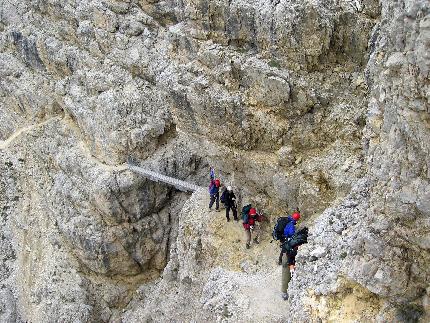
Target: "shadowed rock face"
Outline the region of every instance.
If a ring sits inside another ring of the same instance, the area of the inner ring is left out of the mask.
[[[2,154],[2,220],[4,231],[2,235],[2,280],[5,284],[1,291],[7,295],[12,292],[15,297],[5,298],[3,306],[8,310],[1,315],[23,317],[31,321],[69,320],[70,315],[84,321],[90,320],[92,316],[102,315],[104,310],[124,305],[130,297],[129,292],[136,284],[156,278],[169,259],[170,245],[176,235],[175,222],[183,201],[180,194],[176,194],[169,188],[137,177],[122,167],[110,167],[89,156],[66,119],[54,118],[48,122],[22,133]],[[105,295],[101,299],[99,293]]]
[[[38,51],[36,45],[34,41],[24,37],[20,32],[12,32],[10,36],[12,37],[13,43],[15,45],[17,52],[21,55],[21,59],[29,66],[43,71],[45,68],[39,56]]]
[[[376,45],[368,63],[367,72],[373,84],[369,96],[368,116],[363,138],[366,160],[366,181],[356,186],[352,193],[339,207],[327,209],[316,222],[314,229],[314,241],[306,247],[310,254],[301,263],[306,274],[293,282],[294,308],[300,308],[307,302],[312,305],[306,307],[306,311],[297,311],[296,319],[317,315],[327,320],[337,310],[329,305],[316,309],[318,303],[337,304],[337,308],[347,308],[348,304],[336,298],[344,292],[345,286],[358,283],[368,289],[369,307],[375,307],[375,295],[386,301],[376,305],[375,314],[378,321],[427,321],[429,316],[429,265],[430,257],[428,241],[430,237],[428,197],[429,180],[428,165],[430,148],[427,105],[428,95],[429,79],[428,68],[430,61],[422,51],[425,46],[428,52],[430,35],[427,28],[430,10],[428,2],[405,2],[405,7],[382,2],[382,12],[388,23],[378,25],[373,37]],[[313,248],[325,250],[324,257],[310,258]],[[312,294],[303,291],[311,282],[318,286]],[[356,299],[364,298],[357,293]],[[320,278],[316,279],[316,270]]]
[[[130,156],[159,172],[206,186],[206,167],[213,164],[223,182],[241,188],[237,195],[276,215],[298,208],[313,227],[309,245],[300,252],[298,276],[291,282],[291,316],[293,321],[326,320],[405,320],[409,317],[427,318],[429,299],[429,150],[429,4],[423,0],[399,1],[338,1],[318,0],[296,1],[145,1],[87,0],[83,1],[6,1],[0,5],[0,201],[1,217],[0,264],[2,321],[116,321],[126,309],[125,317],[137,317],[154,306],[143,302],[136,290],[139,285],[148,298],[164,291],[143,283],[157,279],[163,268],[180,295],[188,292],[189,319],[240,318],[240,312],[231,316],[217,300],[219,289],[204,297],[205,307],[198,303],[207,278],[221,275],[219,270],[211,273],[210,251],[201,246],[211,228],[186,231],[177,217],[188,196],[134,175],[121,166]],[[198,283],[176,278],[186,271],[203,280]],[[162,317],[172,317],[175,308],[167,298]],[[352,304],[363,307],[363,313],[342,311]],[[190,240],[190,251],[179,246]],[[266,321],[278,319],[267,312]]]

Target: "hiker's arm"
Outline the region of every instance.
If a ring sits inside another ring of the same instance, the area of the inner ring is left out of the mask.
[[[257,219],[258,222],[261,222],[268,221],[267,217],[263,214],[262,213],[260,214],[259,215]]]

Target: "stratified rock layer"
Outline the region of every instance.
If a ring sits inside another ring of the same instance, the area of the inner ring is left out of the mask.
[[[66,322],[166,320],[246,321],[412,321],[429,319],[430,209],[429,137],[430,6],[426,0],[390,1],[386,0],[176,1],[101,0],[67,1],[4,1],[0,5],[0,224],[0,322]],[[208,165],[214,165],[223,183],[235,186],[240,203],[252,202],[272,217],[299,208],[311,230],[310,243],[299,251],[298,268],[290,286],[290,306],[279,301],[276,289],[279,270],[274,264],[277,248],[265,238],[260,245],[245,253],[241,225],[226,227],[214,213],[207,213],[205,191],[192,197],[128,172],[124,164],[130,156],[155,171],[206,186]]]

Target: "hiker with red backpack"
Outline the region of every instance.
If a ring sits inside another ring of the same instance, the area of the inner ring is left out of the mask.
[[[213,204],[216,202],[216,211],[219,212],[219,196],[220,180],[218,179],[212,179],[209,188],[210,200],[209,207],[209,211],[213,210],[212,209]]]
[[[243,226],[245,231],[246,241],[246,249],[250,248],[251,239],[252,237],[252,233],[255,233],[255,236],[253,240],[255,244],[259,244],[259,240],[261,232],[259,222],[264,221],[265,217],[261,214],[257,214],[257,210],[250,205],[252,204],[247,204],[242,209],[242,214]]]

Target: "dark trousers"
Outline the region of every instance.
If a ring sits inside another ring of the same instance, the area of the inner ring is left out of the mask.
[[[230,220],[229,214],[230,212],[231,209],[233,213],[234,220],[238,221],[237,212],[237,208],[234,206],[232,206],[226,205],[226,216],[227,220]]]
[[[288,265],[295,265],[295,258],[297,254],[297,251],[296,251],[291,254],[289,254],[285,253],[281,250],[279,258],[279,263],[282,263],[283,254],[285,254],[287,257],[287,261]]]
[[[209,208],[211,209],[215,201],[216,201],[216,210],[220,209],[219,208],[219,193],[214,193],[216,194],[212,194],[210,195],[210,199]]]

